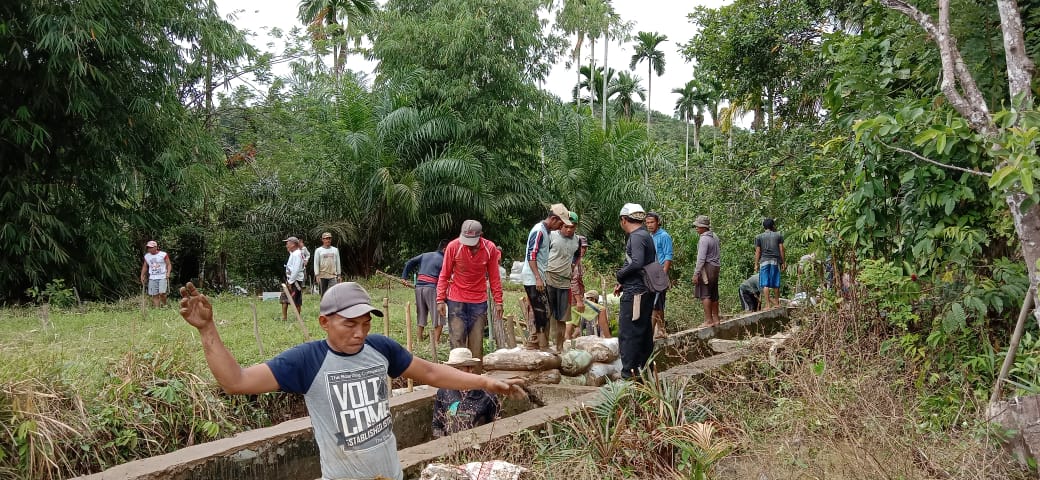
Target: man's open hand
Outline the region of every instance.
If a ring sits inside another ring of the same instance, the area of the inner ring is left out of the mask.
[[[212,307],[207,297],[200,293],[190,281],[184,286],[179,289],[181,296],[179,313],[189,324],[199,329],[213,324],[213,312]]]
[[[523,379],[512,378],[512,379],[501,380],[493,379],[487,389],[489,392],[508,396],[515,399],[527,398],[527,394],[523,388],[524,383]]]

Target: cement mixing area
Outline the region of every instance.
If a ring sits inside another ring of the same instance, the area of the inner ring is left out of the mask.
[[[525,430],[541,431],[548,424],[595,405],[599,400],[599,385],[610,380],[609,363],[617,361],[617,340],[601,342],[594,337],[579,337],[571,348],[586,349],[593,358],[593,366],[581,374],[569,376],[566,365],[561,365],[560,355],[543,352],[522,352],[518,349],[494,352],[485,356],[486,375],[527,378],[528,398],[520,400],[505,398],[500,417],[492,423],[433,440],[431,421],[436,389],[419,387],[410,392],[397,392],[389,402],[404,478],[417,479],[424,467],[463,448],[476,448]],[[142,480],[227,480],[240,479],[309,480],[321,478],[317,446],[313,438],[309,417],[302,417],[270,427],[247,431],[230,438],[199,444],[167,454],[123,464],[99,473],[77,478],[93,480],[137,479]],[[677,332],[655,342],[656,364],[661,376],[692,379],[736,361],[754,352],[768,351],[770,356],[787,337],[782,332],[790,317],[786,307],[725,319],[720,325]],[[534,355],[525,364],[538,366],[537,370],[517,370],[509,360],[519,355]]]

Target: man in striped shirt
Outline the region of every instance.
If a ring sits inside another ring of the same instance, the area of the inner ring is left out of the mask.
[[[548,330],[550,314],[550,309],[545,280],[549,257],[550,232],[558,230],[565,225],[573,225],[570,219],[570,213],[563,204],[552,204],[546,218],[533,226],[528,235],[525,253],[525,260],[521,274],[525,290],[533,312],[534,324],[525,347],[529,349],[548,349]]]

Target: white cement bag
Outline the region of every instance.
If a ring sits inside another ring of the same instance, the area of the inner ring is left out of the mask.
[[[617,338],[604,338],[597,336],[582,336],[572,340],[573,348],[586,351],[591,354],[593,362],[606,363],[611,363],[618,359],[620,350]]]
[[[571,349],[560,355],[560,371],[563,375],[572,377],[584,374],[591,367],[592,361],[592,355],[586,351],[578,349]]]
[[[484,462],[474,462],[459,466],[454,466],[436,463],[430,464],[422,471],[420,479],[425,480],[518,480],[521,474],[527,471],[527,469],[504,461],[495,460]]]

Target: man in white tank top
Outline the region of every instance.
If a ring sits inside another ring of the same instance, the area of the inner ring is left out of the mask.
[[[158,307],[166,304],[166,300],[168,289],[168,282],[172,271],[172,267],[170,259],[167,253],[158,249],[157,242],[153,240],[146,243],[147,252],[144,256],[141,270],[140,279],[142,284],[147,286],[148,293],[152,300],[153,307]]]

